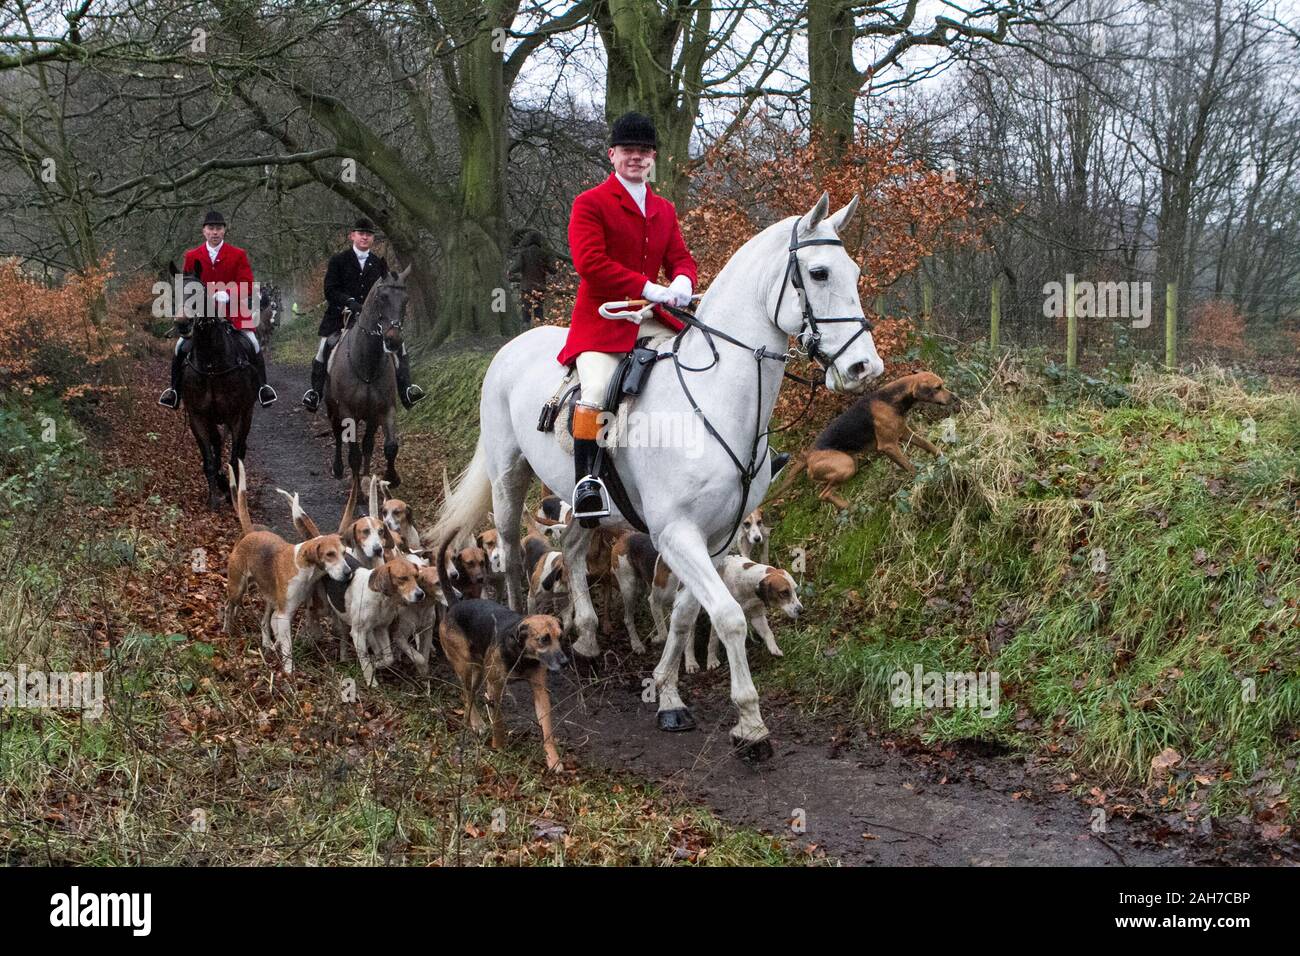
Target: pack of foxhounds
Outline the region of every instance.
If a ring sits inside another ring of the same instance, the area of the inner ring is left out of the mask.
[[[540,505],[525,517],[528,533],[521,539],[527,582],[526,614],[505,606],[505,558],[495,529],[436,545],[417,529],[413,505],[390,495],[388,484],[372,476],[367,481],[364,515],[361,482],[354,482],[336,530],[325,535],[301,506],[298,494],[281,489],[301,541],[292,543],[250,519],[242,464],[228,475],[242,536],[229,554],[224,630],[233,635],[238,611],[252,583],[265,604],[260,622],[262,646],[287,675],[293,672],[292,634],[295,616],[302,611],[304,636],[319,642],[332,631],[343,663],[354,653],[366,686],[375,686],[383,669],[406,665],[427,677],[434,657],[434,634],[461,687],[465,719],[476,733],[490,731],[493,747],[507,743],[499,706],[507,680],[526,680],[531,687],[548,770],[563,769],[553,734],[547,674],[568,665],[564,642],[571,630],[573,613],[565,555],[555,545],[573,518],[568,504],[544,488]],[[812,446],[794,461],[775,499],[804,473],[820,489],[820,498],[842,508],[848,505],[834,490],[852,477],[862,454],[878,453],[905,471],[915,471],[901,447],[910,442],[934,455],[939,450],[906,426],[906,415],[917,402],[955,409],[960,403],[937,376],[924,372],[896,380],[863,397],[827,426]],[[613,630],[610,602],[617,592],[631,651],[646,652],[635,616],[643,601],[649,604],[654,645],[666,641],[669,613],[680,585],[646,533],[600,528],[588,553],[588,581],[603,597],[602,627]],[[796,620],[803,609],[793,575],[769,562],[771,530],[761,507],[746,517],[719,569],[726,585],[771,655],[782,656],[769,617]],[[717,635],[710,633],[705,667],[719,667]],[[686,642],[685,672],[699,670],[693,639]],[[479,700],[487,702],[488,720],[480,713]]]

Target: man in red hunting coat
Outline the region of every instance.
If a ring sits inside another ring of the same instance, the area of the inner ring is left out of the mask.
[[[620,360],[641,337],[679,331],[683,325],[664,310],[641,322],[601,317],[597,308],[604,302],[641,298],[681,308],[688,306],[697,280],[696,264],[683,241],[674,204],[650,191],[647,182],[655,158],[657,135],[652,119],[632,111],[614,121],[608,153],[614,172],[601,184],[578,195],[573,203],[568,235],[572,258],[580,279],[568,337],[557,361],[576,367],[581,389],[573,420],[576,478],[573,508],[576,517],[593,520],[609,514],[608,498],[601,480],[591,474],[607,388]]]
[[[220,212],[210,211],[205,216],[203,227],[204,243],[186,252],[182,272],[191,273],[197,265],[215,307],[222,310],[234,327],[243,333],[250,344],[251,360],[258,374],[260,404],[265,407],[278,399],[275,391],[267,383],[264,357],[255,333],[251,297],[253,293],[254,277],[246,252],[242,249],[225,242],[226,223]],[[188,343],[188,329],[182,328],[173,359],[170,385],[159,398],[159,404],[175,409],[179,407],[181,380]]]

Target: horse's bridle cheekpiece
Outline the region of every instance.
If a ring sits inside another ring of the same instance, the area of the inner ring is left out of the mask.
[[[873,326],[865,316],[824,317],[818,318],[814,313],[808,298],[797,255],[797,250],[806,246],[821,245],[844,246],[841,239],[798,239],[799,220],[795,221],[792,230],[787,267],[776,309],[776,314],[778,321],[787,285],[795,288],[802,297],[803,326],[796,338],[804,352],[813,359],[825,370],[829,370],[843,353],[864,333],[872,331]],[[826,358],[820,347],[821,335],[818,324],[840,323],[855,322],[861,326],[832,356]]]

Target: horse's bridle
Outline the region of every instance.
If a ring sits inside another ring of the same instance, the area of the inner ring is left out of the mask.
[[[841,239],[798,239],[798,219],[792,228],[788,259],[773,319],[779,322],[781,307],[787,287],[793,286],[802,297],[803,324],[796,338],[800,347],[786,352],[769,352],[765,346],[754,348],[727,333],[701,322],[692,312],[669,306],[661,306],[686,326],[674,339],[672,351],[659,356],[672,358],[680,385],[694,412],[706,429],[719,443],[738,469],[741,486],[740,504],[732,529],[721,549],[710,556],[716,557],[727,549],[744,519],[749,489],[761,466],[767,459],[771,446],[766,444],[762,455],[757,454],[759,444],[772,430],[763,431],[761,422],[757,421],[748,468],[743,463],[709,421],[696,402],[685,380],[683,371],[705,371],[717,364],[720,355],[713,341],[714,336],[751,352],[757,364],[758,378],[757,386],[761,395],[763,359],[771,359],[786,363],[794,354],[806,354],[827,372],[853,342],[874,327],[865,316],[817,317],[813,311],[804,284],[797,252],[802,247],[816,245],[844,245]],[[687,330],[692,327],[699,329],[711,349],[713,358],[709,365],[698,367],[683,366],[677,353]],[[820,347],[822,335],[818,324],[857,322],[861,327],[831,356],[827,359]],[[783,375],[809,387],[809,397],[803,412],[810,406],[818,383],[783,370]]]
[[[804,247],[818,245],[844,246],[841,239],[808,239],[800,241],[797,234],[799,223],[797,219],[792,228],[787,266],[776,308],[775,315],[778,321],[787,286],[793,287],[802,298],[802,310],[803,322],[796,338],[802,350],[825,370],[829,370],[838,358],[864,333],[872,330],[873,326],[865,316],[817,317],[813,311],[804,283],[796,250]],[[861,327],[828,359],[820,347],[822,335],[818,324],[857,322]]]

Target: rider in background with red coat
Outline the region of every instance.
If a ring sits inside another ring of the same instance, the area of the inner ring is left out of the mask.
[[[587,519],[585,525],[609,514],[608,497],[602,481],[591,473],[598,446],[599,422],[609,384],[622,358],[634,348],[638,338],[679,331],[683,325],[664,310],[641,322],[603,318],[597,310],[603,302],[643,298],[651,302],[683,308],[690,304],[697,277],[697,266],[683,241],[674,204],[650,191],[647,182],[655,157],[657,134],[652,119],[632,111],[614,121],[608,153],[614,172],[601,184],[578,195],[573,203],[568,235],[572,258],[580,279],[568,337],[557,359],[563,364],[576,366],[581,391],[573,416],[576,481],[573,506],[575,517]],[[668,286],[659,284],[660,275],[670,278]]]
[[[266,406],[278,400],[275,391],[267,382],[265,359],[256,336],[251,301],[254,283],[254,275],[245,250],[225,242],[226,224],[220,212],[208,211],[203,222],[204,243],[185,252],[182,272],[190,275],[198,267],[200,277],[208,288],[212,301],[225,312],[234,328],[242,332],[251,345],[250,360],[258,375],[260,405]],[[189,341],[188,323],[178,323],[180,334],[175,350],[172,364],[170,385],[159,398],[159,404],[174,409],[179,408],[181,382]]]

